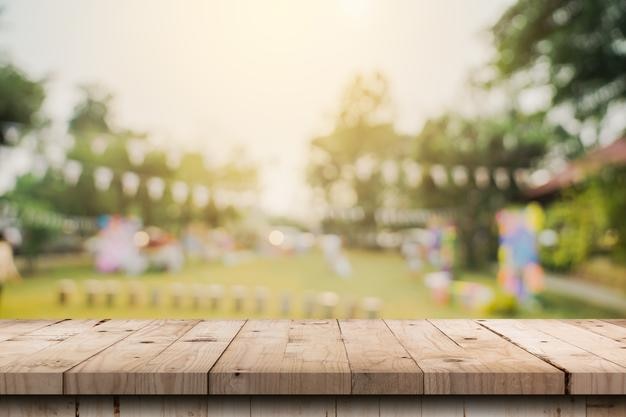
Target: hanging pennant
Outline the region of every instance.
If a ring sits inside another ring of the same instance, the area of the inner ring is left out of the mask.
[[[19,130],[15,124],[7,123],[3,123],[2,133],[2,137],[6,140],[7,143],[13,145],[17,144],[18,140],[19,140],[20,134]]]
[[[477,167],[474,172],[474,179],[476,186],[480,188],[484,188],[488,186],[490,181],[490,177],[488,169],[485,167]]]
[[[140,182],[140,179],[138,175],[132,172],[125,172],[121,178],[122,184],[122,188],[125,195],[130,196],[135,196],[138,190]]]
[[[437,187],[442,187],[446,185],[448,181],[448,176],[445,167],[438,164],[436,164],[431,166],[430,170],[430,174],[432,179],[434,183]]]
[[[179,204],[183,203],[187,200],[189,193],[189,189],[188,185],[184,182],[180,181],[176,181],[171,188],[172,197],[175,202]]]
[[[496,168],[494,171],[494,181],[498,189],[505,189],[509,187],[510,185],[510,180],[508,172],[505,168],[499,167],[501,168]]]
[[[168,167],[169,168],[173,170],[177,170],[180,166],[182,159],[182,153],[178,150],[169,150],[166,154],[166,163]]]
[[[140,165],[144,162],[147,151],[146,144],[144,140],[136,139],[132,139],[127,141],[126,148],[128,157],[131,164],[136,165]]]
[[[107,138],[101,136],[97,136],[91,140],[90,149],[91,147],[91,152],[95,155],[102,155],[106,150],[108,146],[108,139],[105,139]]]
[[[381,169],[382,177],[385,183],[389,185],[395,184],[398,178],[398,168],[396,162],[392,160],[387,160],[382,163]]]
[[[79,179],[82,172],[82,165],[80,162],[73,160],[68,160],[65,164],[63,171],[63,176],[65,181],[68,185],[75,186]]]
[[[416,162],[409,159],[405,159],[402,164],[406,184],[410,187],[414,188],[420,185],[422,181],[422,169],[420,165]]]
[[[194,205],[199,208],[203,208],[208,204],[209,200],[209,192],[206,186],[199,185],[194,185],[192,195]]]
[[[372,155],[368,154],[357,158],[355,165],[355,174],[357,178],[361,181],[368,181],[371,177],[375,169],[377,163],[375,158]]]
[[[94,174],[95,186],[99,191],[105,191],[109,189],[113,178],[113,171],[106,167],[99,167],[94,170]]]
[[[529,174],[528,170],[523,168],[519,168],[514,171],[514,180],[518,188],[523,189],[521,188],[525,188],[528,186]]]
[[[468,174],[467,169],[463,166],[456,166],[452,168],[452,178],[455,185],[460,186],[458,187],[465,186],[468,182]]]
[[[149,197],[153,200],[159,200],[163,197],[165,188],[165,184],[164,180],[158,177],[152,177],[148,179],[146,184],[148,192]]]
[[[31,169],[31,174],[37,179],[42,179],[46,174],[48,170],[49,165],[47,160],[44,156],[40,155],[36,155],[34,158]]]

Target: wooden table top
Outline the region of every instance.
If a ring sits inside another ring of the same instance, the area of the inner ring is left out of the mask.
[[[356,394],[457,394],[480,395],[507,394],[626,394],[626,320],[454,320],[255,320],[209,321],[187,320],[0,320],[0,394],[111,394],[245,394],[326,394],[331,395]]]

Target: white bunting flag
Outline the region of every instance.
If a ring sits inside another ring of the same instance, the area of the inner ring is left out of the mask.
[[[135,196],[138,190],[140,183],[140,179],[138,175],[132,172],[124,172],[121,179],[122,183],[122,188],[125,195],[130,196]]]
[[[465,186],[468,182],[468,174],[467,169],[463,166],[455,166],[452,170],[452,178],[456,186]]]
[[[184,203],[187,199],[189,194],[189,189],[188,185],[184,182],[180,181],[176,181],[171,188],[172,197],[175,202],[180,204]]]
[[[99,167],[94,170],[94,179],[96,188],[101,191],[105,191],[109,189],[113,178],[113,171],[106,167]]]
[[[475,183],[478,188],[484,188],[488,186],[490,181],[490,177],[488,169],[485,167],[477,167],[474,172],[474,179]]]
[[[144,162],[147,151],[146,144],[144,140],[136,139],[132,139],[127,142],[126,148],[128,157],[130,162],[135,166],[140,165]]]
[[[164,180],[158,177],[152,177],[148,179],[146,184],[148,192],[149,197],[153,200],[160,200],[163,196],[165,188],[165,184]]]
[[[90,149],[91,147],[91,152],[95,155],[102,155],[106,150],[108,146],[108,141],[105,137],[99,136],[97,136],[91,140]]]
[[[402,162],[406,185],[410,187],[414,188],[420,185],[422,180],[422,169],[420,165],[416,162],[409,159]]]
[[[203,208],[208,204],[209,200],[209,193],[208,189],[204,186],[200,185],[194,185],[192,195],[194,205],[199,208]]]
[[[505,168],[499,167],[501,168],[496,168],[494,171],[494,181],[496,185],[499,189],[505,189],[509,187],[510,185],[510,180],[508,172]]]
[[[79,179],[82,172],[82,165],[80,162],[73,160],[68,160],[65,164],[63,171],[63,175],[65,182],[69,185],[73,186],[77,184]]]

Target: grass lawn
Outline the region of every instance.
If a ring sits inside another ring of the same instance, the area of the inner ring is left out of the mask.
[[[357,301],[364,297],[372,296],[380,298],[383,303],[381,315],[386,318],[438,318],[487,316],[484,312],[468,311],[455,304],[441,306],[434,303],[420,276],[409,273],[402,258],[396,254],[389,253],[352,251],[347,254],[353,265],[353,277],[345,279],[334,276],[326,267],[322,255],[316,252],[292,257],[255,258],[234,266],[226,266],[221,264],[191,263],[181,272],[173,274],[155,272],[132,278],[121,274],[99,275],[88,265],[58,263],[44,267],[34,276],[25,278],[20,282],[6,283],[0,310],[0,318],[85,318],[89,317],[132,318],[219,318],[259,317],[270,318],[280,317],[280,298],[285,293],[291,294],[291,318],[303,317],[302,301],[306,293],[318,293],[324,291],[335,291],[341,298],[335,313],[338,318],[346,317],[350,300]],[[522,317],[616,317],[617,313],[547,293],[541,299],[541,305],[531,311],[522,310],[517,314]],[[84,281],[91,278],[116,279],[122,287],[113,307],[107,307],[102,297],[91,308],[85,304]],[[206,301],[198,308],[194,308],[190,294],[197,289],[191,284],[223,284],[225,291],[224,301],[218,311],[211,310]],[[78,290],[64,307],[59,304],[57,293],[58,281],[65,278],[75,280]],[[146,286],[145,295],[138,306],[130,307],[128,301],[128,283],[133,280],[140,281]],[[243,310],[235,313],[230,289],[234,285],[244,285],[248,290]],[[269,289],[267,311],[258,314],[254,307],[254,291],[259,285]],[[183,304],[176,309],[169,295],[171,283],[188,284]],[[480,282],[495,287],[494,278],[486,274],[465,273],[460,279]],[[152,288],[159,288],[162,294],[160,307],[151,306],[148,299]]]

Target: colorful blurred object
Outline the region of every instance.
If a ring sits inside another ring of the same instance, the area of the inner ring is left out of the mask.
[[[507,209],[499,211],[496,216],[499,231],[500,243],[498,254],[499,267],[498,274],[498,282],[505,291],[514,295],[521,301],[527,300],[529,296],[543,290],[543,271],[538,262],[537,235],[541,228],[544,216],[543,211],[539,205],[533,203],[522,209]]]
[[[130,275],[137,275],[143,273],[150,267],[160,270],[177,271],[181,269],[184,263],[184,255],[181,246],[175,238],[158,228],[150,227],[142,231],[140,221],[119,216],[101,216],[98,222],[101,229],[98,235],[88,241],[87,247],[94,255],[96,268],[99,272],[108,273],[122,271]]]

